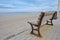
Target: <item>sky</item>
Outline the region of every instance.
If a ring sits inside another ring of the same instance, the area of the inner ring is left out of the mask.
[[[58,0],[0,0],[0,12],[32,12],[45,11],[52,11],[57,10]]]
[[[60,0],[58,0],[58,10],[60,10]]]

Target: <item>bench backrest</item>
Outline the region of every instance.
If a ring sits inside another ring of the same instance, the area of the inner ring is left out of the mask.
[[[38,26],[40,26],[43,18],[45,14],[44,12],[41,12],[41,15],[39,15],[38,22]]]
[[[51,20],[55,19],[56,16],[57,18],[57,12],[54,12],[52,16]]]

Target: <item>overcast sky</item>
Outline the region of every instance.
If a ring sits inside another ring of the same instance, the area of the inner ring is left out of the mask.
[[[39,11],[45,10],[43,11],[52,11],[50,10],[54,11],[52,10],[57,10],[58,0],[0,0],[0,12],[8,12],[6,11],[11,12],[28,12],[26,11],[30,12]]]

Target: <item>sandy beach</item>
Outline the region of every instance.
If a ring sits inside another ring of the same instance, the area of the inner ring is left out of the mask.
[[[43,37],[41,38],[38,37],[31,34],[30,35],[31,28],[29,24],[26,22],[31,21],[37,20],[37,19],[39,15],[40,14],[12,14],[10,15],[4,15],[0,16],[0,40],[60,40],[60,17],[59,15],[58,19],[53,21],[54,25],[53,26],[47,25],[45,25],[45,26],[41,28],[41,33]]]

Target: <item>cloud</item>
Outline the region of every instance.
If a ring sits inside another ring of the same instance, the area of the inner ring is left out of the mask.
[[[0,0],[0,10],[3,11],[11,11],[9,12],[18,11],[39,11],[46,10],[44,11],[48,10],[46,11],[51,10],[57,10],[57,6],[58,0]]]
[[[47,6],[43,7],[37,7],[39,8],[35,7],[31,7],[25,8],[20,8],[8,9],[0,9],[0,12],[35,12],[46,11],[52,11],[57,10],[56,6],[55,8]]]
[[[15,6],[7,4],[0,4],[0,8],[14,8]]]

